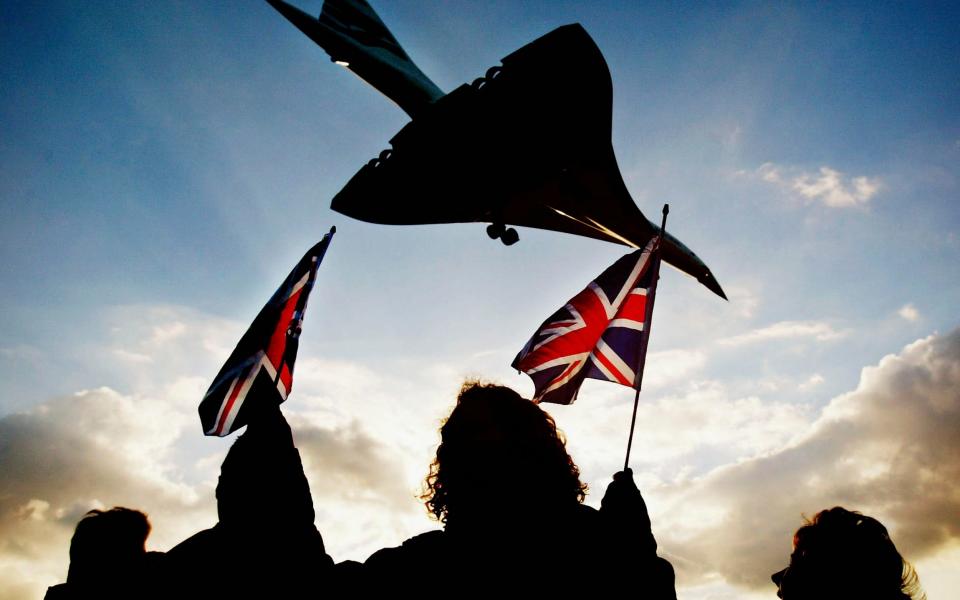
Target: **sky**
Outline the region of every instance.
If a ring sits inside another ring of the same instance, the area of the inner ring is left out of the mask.
[[[304,459],[322,534],[334,560],[357,559],[437,526],[416,499],[442,423],[465,377],[504,383],[529,396],[534,386],[508,365],[538,324],[627,250],[609,243],[521,228],[519,243],[509,248],[487,238],[483,224],[389,227],[358,222],[329,210],[330,199],[409,119],[398,107],[346,70],[262,2],[0,2],[0,598],[35,598],[66,575],[68,540],[79,517],[89,508],[122,505],[147,511],[154,527],[147,547],[161,551],[216,521],[213,487],[230,439],[204,438],[196,412],[198,401],[245,328],[305,250],[333,225],[339,230],[320,269],[304,328],[293,392],[284,407]],[[954,3],[690,3],[394,1],[373,5],[418,66],[446,92],[479,76],[510,52],[563,24],[581,22],[606,57],[614,87],[612,141],[624,179],[639,208],[653,220],[670,203],[669,230],[703,258],[730,297],[727,303],[671,267],[661,275],[631,464],[649,506],[660,550],[677,568],[679,598],[774,598],[768,575],[788,563],[793,531],[819,510],[840,504],[881,520],[934,599],[960,585],[960,254],[960,8]],[[632,402],[629,388],[589,381],[572,407],[545,406],[564,432],[596,505],[623,460]],[[319,1],[300,5],[316,15]]]

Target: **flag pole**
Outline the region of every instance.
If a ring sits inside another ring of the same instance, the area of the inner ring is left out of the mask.
[[[637,411],[638,409],[641,383],[639,380],[636,385],[634,402],[627,448],[623,471],[628,469],[634,434]],[[662,221],[659,235],[653,251],[658,252],[665,230],[666,219],[669,212],[669,204],[664,204],[662,211]],[[637,377],[641,379],[640,367],[643,359],[640,356],[637,367]],[[650,320],[647,320],[646,327],[648,328],[647,335],[649,335],[649,329],[652,318],[652,315]],[[658,279],[659,275],[657,272],[656,276]]]

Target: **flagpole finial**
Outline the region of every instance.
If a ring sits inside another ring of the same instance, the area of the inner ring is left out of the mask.
[[[661,236],[665,231],[665,225],[667,217],[669,213],[669,204],[664,204],[662,210]]]
[[[336,226],[331,226],[330,232],[329,232],[331,235],[336,233]]]

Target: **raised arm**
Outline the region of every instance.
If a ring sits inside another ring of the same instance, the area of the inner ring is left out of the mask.
[[[627,469],[615,474],[602,500],[600,513],[615,568],[625,575],[644,582],[645,597],[660,600],[676,600],[674,572],[671,563],[657,555],[657,544],[652,531],[651,522],[645,502],[633,479],[632,470]]]

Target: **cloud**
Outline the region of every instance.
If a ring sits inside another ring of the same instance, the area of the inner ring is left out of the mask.
[[[828,167],[821,167],[817,175],[804,174],[793,179],[791,185],[792,189],[809,201],[819,201],[829,207],[839,208],[864,205],[879,191],[880,185],[878,181],[864,176],[854,177],[845,184],[843,175],[839,172]]]
[[[630,461],[642,486],[656,486],[704,475],[717,466],[762,455],[781,447],[806,428],[811,421],[809,407],[778,401],[765,401],[754,395],[737,393],[722,382],[702,379],[674,385],[662,392],[646,390],[641,394]],[[543,406],[556,420],[559,426],[567,435],[569,449],[592,490],[588,502],[598,504],[611,475],[622,468],[633,402],[629,389],[607,383],[587,381],[575,406]],[[660,503],[664,497],[658,493],[647,498],[651,506]]]
[[[169,536],[186,535],[195,522],[211,515],[198,504],[198,497],[206,488],[185,485],[175,477],[170,448],[186,424],[184,416],[165,402],[120,394],[106,387],[52,400],[27,412],[0,418],[0,490],[0,561],[8,565],[8,574],[3,577],[3,597],[42,597],[44,587],[65,577],[70,534],[79,518],[89,509],[121,505],[142,508],[150,514],[161,543],[169,542]]]
[[[783,321],[745,333],[720,340],[720,345],[737,346],[772,340],[799,338],[812,338],[818,341],[831,341],[845,336],[848,332],[835,330],[832,326],[825,322],[819,321]]]
[[[645,425],[637,461],[646,468],[655,468],[667,458],[685,458],[688,466],[700,459],[696,454],[708,454],[715,463],[733,462],[767,452],[785,443],[809,423],[803,407],[781,402],[765,402],[755,396],[732,396],[722,383],[715,381],[692,382],[683,392],[666,395],[644,406],[638,412],[638,419],[643,419]]]
[[[745,318],[749,318],[753,317],[760,305],[760,298],[758,293],[747,287],[733,284],[726,286],[726,291],[731,305],[738,317]]]
[[[673,349],[664,351],[652,352],[648,354],[644,371],[644,385],[645,389],[659,388],[680,380],[688,379],[690,375],[701,369],[706,364],[707,356],[702,350]]]
[[[70,537],[78,519],[89,509],[122,505],[145,510],[154,525],[148,548],[164,550],[217,521],[214,489],[220,463],[233,439],[202,438],[195,409],[209,381],[243,330],[238,324],[180,307],[119,307],[109,311],[111,339],[106,350],[126,359],[121,369],[104,377],[136,391],[123,393],[107,386],[51,399],[30,411],[0,417],[0,593],[0,597],[13,599],[42,597],[45,587],[65,578]],[[456,381],[457,375],[437,366],[417,370],[417,375],[400,379],[347,362],[324,361],[305,356],[298,364],[295,399],[284,406],[298,443],[317,506],[318,522],[333,557],[365,559],[374,549],[395,544],[431,526],[415,496],[425,471],[439,418],[452,401],[452,391],[436,381]]]
[[[164,550],[216,522],[215,482],[220,463],[231,440],[201,439],[193,402],[177,402],[173,398],[200,398],[203,381],[178,382],[156,397],[121,394],[105,387],[55,399],[26,412],[0,418],[0,562],[7,566],[0,576],[0,596],[13,599],[42,597],[45,587],[64,579],[67,569],[69,540],[76,523],[87,510],[120,505],[146,511],[154,527],[147,548]],[[336,558],[364,558],[374,549],[395,544],[430,525],[417,506],[414,487],[405,478],[399,463],[407,458],[393,455],[356,421],[346,426],[319,426],[308,416],[287,410],[318,510],[318,522]]]
[[[764,181],[770,183],[781,184],[785,182],[781,173],[781,168],[771,163],[764,163],[759,167],[752,174]],[[741,171],[737,174],[744,175],[751,175],[751,173],[747,171]]]
[[[738,175],[751,177],[775,185],[784,191],[798,196],[808,203],[818,202],[829,208],[845,208],[865,206],[883,188],[880,179],[864,176],[848,177],[839,171],[828,166],[823,166],[815,173],[806,172],[793,168],[779,166],[772,163],[766,163],[753,171],[739,171]]]
[[[912,304],[908,303],[902,307],[898,310],[898,315],[902,318],[908,321],[912,322],[916,322],[920,317],[920,313]]]
[[[184,376],[208,377],[210,373],[216,373],[233,348],[245,329],[244,324],[176,305],[126,305],[109,308],[106,318],[111,337],[107,351],[123,362],[118,368],[103,375],[115,387],[129,386],[135,389],[154,390],[173,374]],[[93,371],[105,368],[98,359]],[[102,349],[98,348],[91,355],[98,358]]]
[[[798,389],[802,391],[807,391],[816,387],[820,385],[825,382],[825,378],[821,375],[819,373],[815,373],[805,381],[798,386]]]
[[[909,560],[917,561],[960,542],[960,444],[960,395],[960,328],[947,335],[930,336],[908,345],[901,353],[884,357],[876,366],[863,369],[857,389],[832,399],[813,426],[800,438],[769,454],[721,467],[701,478],[658,491],[669,496],[668,507],[654,518],[665,550],[672,555],[686,585],[703,582],[718,573],[729,582],[749,587],[770,587],[769,575],[788,562],[793,531],[801,524],[800,517],[838,504],[876,517],[888,526],[898,547]]]
[[[129,351],[122,348],[116,348],[112,350],[113,356],[122,361],[133,363],[152,363],[153,361],[152,357],[148,355]]]
[[[303,457],[306,473],[312,482],[311,493],[319,501],[365,502],[370,504],[370,510],[381,510],[385,507],[397,506],[409,508],[409,501],[413,495],[404,481],[398,461],[355,420],[348,427],[330,429],[316,426],[302,417],[295,417],[291,419],[297,445]]]
[[[345,427],[326,428],[317,426],[293,415],[294,438],[302,456],[317,516],[316,523],[324,538],[328,553],[338,562],[347,559],[364,560],[377,549],[397,545],[413,535],[434,527],[426,517],[426,511],[418,500],[419,482],[426,471],[426,462],[412,456],[402,448],[380,443],[366,427],[355,421]],[[404,468],[413,464],[419,467],[413,475]]]

